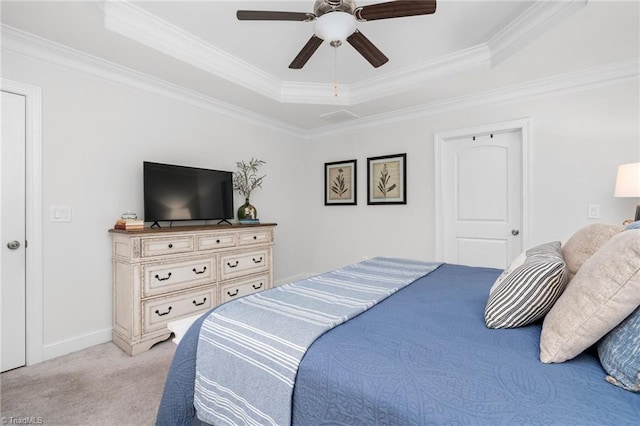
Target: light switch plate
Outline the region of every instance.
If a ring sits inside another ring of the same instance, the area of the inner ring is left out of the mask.
[[[592,205],[588,205],[588,211],[587,218],[590,219],[599,219],[600,217],[600,205],[596,205],[594,204]]]
[[[51,206],[51,211],[50,222],[72,222],[72,210],[70,206]]]

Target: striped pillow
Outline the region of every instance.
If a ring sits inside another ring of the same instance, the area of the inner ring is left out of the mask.
[[[485,323],[488,328],[511,328],[520,327],[534,322],[543,317],[547,313],[564,290],[568,280],[567,268],[563,259],[559,241],[538,246],[527,251],[527,256],[524,264],[511,271],[500,284],[496,286],[490,294],[485,311]]]

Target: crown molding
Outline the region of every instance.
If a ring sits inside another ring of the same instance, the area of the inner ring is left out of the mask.
[[[432,62],[421,64],[369,79],[353,84],[338,84],[338,97],[334,96],[334,85],[325,83],[283,82],[281,101],[285,103],[303,103],[337,105],[355,105],[374,100],[408,90],[431,79],[479,67],[489,67],[491,63],[488,44],[481,44],[442,57]]]
[[[209,97],[188,89],[94,56],[21,30],[2,24],[0,28],[0,34],[2,41],[2,50],[57,65],[73,71],[80,72],[114,83],[181,101],[225,117],[265,127],[299,137],[305,133],[303,129],[264,116],[243,108]]]
[[[432,62],[420,64],[376,77],[356,83],[351,86],[351,106],[361,103],[374,100],[408,90],[427,81],[443,76],[477,68],[490,66],[490,50],[485,43],[443,56]]]
[[[640,80],[640,57],[594,67],[587,69],[497,89],[430,103],[367,117],[341,124],[327,126],[306,132],[306,139],[329,135],[345,131],[350,131],[398,122],[417,119],[455,112],[470,108],[488,106],[553,95],[557,95],[591,89],[634,80]]]
[[[497,65],[552,28],[568,17],[584,7],[588,4],[588,0],[567,0],[563,1],[538,1],[517,17],[490,39],[487,43],[491,51],[491,61],[493,66]]]
[[[100,4],[104,20],[104,26],[108,29],[186,63],[237,84],[255,92],[276,100],[280,98],[281,83],[277,78],[246,62],[210,44],[188,32],[126,1],[107,1]]]
[[[286,81],[282,83],[281,96],[280,101],[284,103],[307,104],[340,105],[350,105],[351,93],[351,85],[347,84],[338,84],[337,89],[338,96],[335,96],[334,85],[326,83],[314,83],[288,82]]]
[[[494,65],[504,60],[559,22],[586,5],[588,0],[548,1],[538,1],[487,42],[430,61],[353,84],[340,84],[339,97],[334,97],[333,84],[283,81],[181,29],[133,4],[123,1],[102,1],[99,6],[106,28],[191,65],[282,103],[337,105],[354,105],[378,99],[407,90],[438,77],[472,69]]]
[[[63,67],[73,71],[80,72],[121,85],[177,100],[212,112],[218,115],[282,132],[290,135],[307,139],[380,125],[449,113],[475,107],[511,102],[538,97],[578,91],[640,79],[640,58],[634,58],[583,70],[498,89],[421,105],[358,119],[344,123],[326,126],[312,130],[306,130],[203,95],[157,78],[144,74],[6,25],[0,25],[0,35],[2,39],[2,51],[24,56]],[[317,90],[326,90],[329,85],[318,85]],[[295,84],[291,83],[288,88],[292,93],[295,89]]]

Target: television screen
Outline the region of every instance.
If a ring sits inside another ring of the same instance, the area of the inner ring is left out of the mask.
[[[143,162],[144,188],[144,220],[148,222],[190,220],[201,220],[230,219],[234,218],[232,172],[205,169],[148,162]]]

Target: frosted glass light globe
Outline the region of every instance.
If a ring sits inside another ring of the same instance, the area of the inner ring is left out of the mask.
[[[314,28],[315,35],[325,41],[331,42],[338,41],[342,42],[348,37],[356,31],[356,21],[352,14],[339,11],[324,14],[315,21]]]

